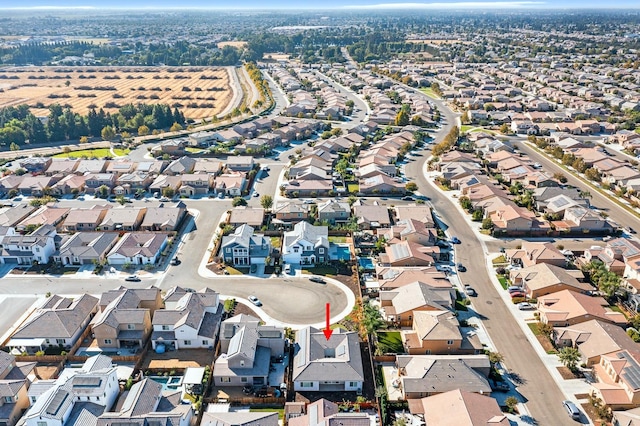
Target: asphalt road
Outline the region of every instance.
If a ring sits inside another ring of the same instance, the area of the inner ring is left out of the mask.
[[[630,227],[634,228],[638,226],[638,216],[631,213],[621,207],[610,200],[610,196],[604,195],[573,175],[572,173],[564,169],[558,164],[545,155],[540,153],[525,142],[520,141],[515,143],[520,151],[528,155],[534,162],[538,162],[542,165],[542,169],[552,174],[557,173],[562,173],[567,179],[567,183],[590,193],[592,197],[590,201],[592,205],[607,213],[612,220],[622,227]]]
[[[532,417],[541,425],[569,425],[575,423],[568,418],[560,403],[565,398],[512,315],[505,305],[491,281],[486,270],[485,255],[475,233],[448,198],[435,189],[425,177],[423,169],[429,153],[423,151],[423,156],[405,165],[406,176],[418,184],[419,192],[430,197],[432,204],[439,216],[448,227],[448,235],[455,235],[463,242],[456,246],[456,262],[462,262],[467,268],[467,272],[460,274],[461,281],[472,285],[479,294],[473,301],[473,308],[481,319],[498,352],[502,354],[505,360],[505,364],[510,372],[516,373],[521,380],[517,387]],[[455,123],[456,115],[440,101],[432,100],[440,110],[444,121],[443,129],[435,136],[434,144],[440,142]]]

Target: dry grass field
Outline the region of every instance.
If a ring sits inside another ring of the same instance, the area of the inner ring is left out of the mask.
[[[221,49],[226,46],[231,46],[235,48],[242,49],[246,47],[248,43],[245,41],[225,41],[217,43],[217,48]]]
[[[422,44],[441,45],[461,43],[464,44],[471,44],[470,42],[466,41],[459,40],[453,39],[433,39],[435,40],[427,39],[423,40],[415,39],[410,39],[406,40],[407,43]]]
[[[0,69],[0,108],[11,105],[28,104],[35,115],[46,115],[48,106],[55,103],[70,106],[75,112],[86,114],[92,105],[108,112],[115,112],[119,107],[131,103],[162,103],[179,107],[187,118],[196,119],[214,116],[223,111],[232,99],[233,93],[231,89],[227,69],[211,67],[205,68],[181,67],[167,68],[135,67],[25,67],[21,68]]]
[[[263,56],[264,59],[279,60],[286,60],[290,59],[291,55],[282,53],[264,53]]]

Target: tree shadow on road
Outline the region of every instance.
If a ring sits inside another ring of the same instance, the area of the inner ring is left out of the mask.
[[[509,377],[514,384],[518,385],[522,385],[526,384],[527,381],[521,376],[517,373],[513,372],[509,372]]]

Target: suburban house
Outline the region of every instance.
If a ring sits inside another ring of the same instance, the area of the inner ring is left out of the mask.
[[[85,191],[89,194],[95,194],[98,189],[99,188],[104,186],[108,189],[108,193],[111,193],[112,188],[116,185],[116,180],[117,176],[113,174],[107,173],[94,173],[85,175]]]
[[[248,225],[254,228],[259,228],[263,225],[265,214],[265,209],[263,208],[241,206],[237,206],[231,210],[231,213],[229,219],[229,224],[235,227],[238,227],[244,224]]]
[[[381,291],[379,295],[383,317],[386,321],[397,323],[402,327],[412,327],[415,312],[422,311],[448,311],[452,309],[455,302],[455,294],[451,288],[435,288],[421,282],[415,282],[390,291]]]
[[[594,366],[594,374],[597,378],[597,382],[591,383],[593,396],[601,399],[606,406],[613,410],[629,409],[639,407],[640,405],[640,383],[638,377],[640,370],[640,365],[639,356],[637,351],[631,351],[624,350],[607,355],[602,355],[599,363]]]
[[[425,205],[401,205],[394,208],[396,220],[399,221],[416,220],[423,223],[428,228],[434,228],[435,224],[432,213],[431,208]]]
[[[555,327],[566,327],[594,319],[597,319],[619,325],[623,325],[627,324],[626,317],[622,313],[612,310],[605,299],[601,297],[593,297],[570,290],[563,290],[558,292],[539,297],[537,303],[538,310],[540,314],[540,321],[551,325]]]
[[[175,175],[163,174],[157,176],[154,180],[149,187],[149,191],[154,194],[156,193],[161,194],[169,192],[177,193],[182,183],[182,174]],[[167,170],[164,172],[167,173]]]
[[[210,189],[214,187],[214,181],[215,179],[213,174],[200,173],[196,174],[184,174],[180,177],[182,178],[181,185],[179,192],[181,196],[192,197],[196,195],[204,195],[209,193]]]
[[[188,174],[193,172],[195,166],[196,160],[189,156],[183,156],[173,161],[167,166],[163,172],[164,175],[174,176]]]
[[[29,406],[29,400],[27,395],[27,391],[32,381],[36,376],[32,373],[37,363],[33,362],[16,362],[15,357],[5,352],[0,351],[0,424],[7,426],[14,426],[18,421],[24,412]]]
[[[44,225],[27,235],[18,235],[6,236],[2,238],[2,247],[0,253],[0,263],[7,264],[31,265],[35,262],[42,264],[48,263],[55,250],[55,238],[57,234],[55,226],[49,225]]]
[[[543,263],[551,264],[560,267],[566,266],[567,260],[565,256],[551,243],[523,241],[522,245],[520,249],[510,249],[506,250],[505,255],[506,259],[513,265],[528,267],[536,264]]]
[[[145,193],[153,182],[156,175],[140,171],[136,171],[136,172],[124,174],[119,176],[116,181],[116,185],[113,190],[114,195],[118,196],[121,195],[131,195],[139,193]]]
[[[142,348],[146,342],[152,330],[151,319],[154,312],[162,307],[162,301],[160,289],[156,287],[151,287],[147,289],[130,289],[122,288],[103,293],[99,302],[99,311],[94,318],[91,324],[93,335],[99,347],[114,348]]]
[[[188,212],[186,206],[183,202],[179,202],[172,206],[161,204],[157,207],[146,207],[146,213],[140,226],[140,230],[145,231],[161,231],[168,232],[177,231],[182,223]]]
[[[457,389],[420,399],[409,400],[409,411],[415,415],[422,415],[427,426],[435,425],[442,426],[478,426],[482,425],[501,426],[509,426],[511,423],[494,398],[478,393]]]
[[[40,197],[44,195],[47,191],[47,189],[52,187],[59,179],[59,177],[49,177],[40,175],[36,176],[31,176],[25,175],[20,183],[18,187],[20,194],[25,195],[30,195],[36,197]]]
[[[330,338],[326,338],[323,332],[311,327],[306,327],[297,331],[295,342],[292,378],[295,392],[316,391],[353,391],[361,394],[364,380],[363,366],[359,344],[359,339],[356,332],[344,332],[338,329],[334,330]]]
[[[379,255],[379,263],[387,266],[398,267],[402,266],[406,267],[429,266],[433,266],[440,253],[439,247],[435,246],[425,246],[409,241],[401,241],[385,246],[385,252]]]
[[[487,355],[398,355],[396,359],[397,371],[398,376],[393,379],[398,379],[404,399],[408,400],[427,397],[459,389],[468,392],[490,395],[492,390],[487,379],[490,371],[490,363]]]
[[[153,328],[152,337],[152,345],[155,350],[160,344],[171,350],[201,348],[212,348],[218,335],[222,313],[222,306],[219,301],[219,294],[212,290],[206,288],[197,292],[188,292],[184,289],[178,287],[169,291],[165,297],[165,308],[155,311],[152,321]]]
[[[373,229],[390,226],[391,222],[389,215],[389,211],[387,207],[382,205],[366,205],[359,203],[353,206],[354,211],[354,215],[357,219],[358,229]]]
[[[85,265],[98,264],[104,262],[107,255],[115,245],[118,240],[118,233],[90,232],[77,232],[63,241],[59,249],[53,255],[54,261],[65,266],[70,265]]]
[[[447,355],[460,354],[482,354],[483,347],[476,333],[466,333],[461,330],[459,322],[454,314],[449,311],[414,311],[413,316],[412,330],[403,330],[401,336],[404,348],[409,355],[420,355],[443,354]]]
[[[112,361],[108,356],[98,355],[88,359],[81,368],[66,368],[57,380],[48,381],[41,384],[37,381],[32,388],[38,392],[28,392],[32,402],[31,406],[23,418],[27,426],[56,426],[67,425],[96,424],[96,418],[112,408],[118,396],[120,389],[116,367],[112,365]]]
[[[285,413],[288,414],[287,419],[288,426],[344,425],[355,426],[369,426],[372,421],[369,415],[364,412],[341,412],[337,404],[323,398],[308,404],[303,403],[298,407],[296,402],[287,402],[285,405]],[[292,406],[296,408],[296,413],[293,414]]]
[[[215,178],[215,193],[218,194],[222,193],[229,196],[241,196],[246,184],[246,174],[242,172],[234,172],[230,173],[225,173],[220,175]]]
[[[24,321],[12,335],[7,347],[13,348],[30,353],[34,353],[41,350],[45,350],[50,347],[59,347],[68,350],[75,345],[88,325],[91,319],[97,310],[98,299],[90,295],[85,294],[75,299],[63,297],[55,295],[50,297]]]
[[[220,345],[221,354],[215,361],[213,372],[213,378],[215,386],[259,386],[268,385],[268,379],[272,358],[284,356],[285,344],[284,329],[280,327],[261,325],[259,319],[248,315],[238,315],[223,321],[220,331]]]
[[[583,277],[581,270],[568,270],[552,264],[542,263],[530,266],[520,269],[513,269],[509,271],[510,280],[513,285],[522,287],[529,298],[537,299],[538,297],[563,290],[571,290],[584,293],[594,290],[593,285],[578,280],[577,277]]]
[[[39,208],[28,217],[20,222],[16,227],[17,230],[21,232],[27,232],[30,228],[32,230],[43,225],[50,225],[57,228],[68,214],[71,209],[67,208],[54,207],[46,205]]]
[[[388,228],[376,230],[378,235],[384,237],[386,242],[393,244],[402,241],[408,241],[408,242],[425,246],[435,245],[437,241],[437,230],[434,228],[428,228],[425,223],[415,219],[407,219],[397,221],[396,224]]]
[[[254,228],[245,224],[237,228],[233,233],[222,238],[221,247],[221,256],[227,264],[237,266],[245,266],[257,264],[265,264],[266,258],[270,256],[272,251],[271,242],[269,238],[259,234],[254,234]]]
[[[621,326],[595,319],[567,327],[556,327],[553,331],[552,337],[557,347],[573,347],[578,349],[581,355],[581,362],[591,367],[599,363],[602,355],[609,355],[622,350],[637,351],[637,345],[625,331]]]
[[[326,222],[333,225],[337,223],[343,223],[348,221],[351,215],[351,208],[347,202],[342,202],[331,199],[317,205],[317,209],[318,215],[317,219],[321,222]]]
[[[244,412],[230,411],[228,412],[205,412],[203,413],[200,425],[203,426],[280,426],[278,411],[254,412]]]
[[[229,156],[226,162],[226,168],[231,171],[237,172],[238,171],[243,172],[247,172],[253,169],[254,165],[254,158],[251,156]]]
[[[159,261],[161,255],[167,245],[169,234],[165,233],[135,232],[131,232],[124,235],[107,256],[108,263],[111,265],[123,265],[127,263],[136,265],[155,264]]]
[[[149,378],[145,378],[132,386],[119,410],[115,411],[106,411],[97,418],[96,426],[127,425],[155,425],[190,426],[194,412],[191,404],[184,404],[181,399],[181,390],[164,391],[161,383]]]
[[[106,214],[107,210],[111,209],[111,205],[95,205],[90,208],[77,208],[71,209],[63,223],[63,230],[67,232],[96,231]]]
[[[271,221],[274,225],[289,229],[297,222],[304,221],[309,217],[309,205],[291,201],[277,204],[273,211],[275,218]]]
[[[139,227],[144,217],[146,210],[145,208],[125,207],[115,208],[107,210],[105,215],[102,221],[98,227],[98,230],[105,231],[136,231]]]
[[[73,174],[80,163],[80,159],[74,159],[70,158],[62,159],[53,158],[46,169],[44,174],[48,176],[53,176],[59,173],[65,175]]]
[[[302,221],[295,224],[293,230],[284,232],[282,253],[284,262],[290,264],[314,265],[317,263],[324,263],[329,260],[329,250],[330,246],[328,238],[328,228],[325,226],[314,226],[305,221]]]

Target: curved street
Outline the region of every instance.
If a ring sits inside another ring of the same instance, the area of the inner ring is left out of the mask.
[[[508,370],[519,378],[517,388],[532,417],[541,425],[551,425],[576,424],[569,419],[560,403],[565,397],[536,353],[514,317],[504,304],[488,275],[485,258],[488,253],[482,253],[482,246],[475,233],[450,200],[439,192],[426,178],[424,173],[425,163],[430,155],[427,147],[421,156],[405,165],[406,176],[416,182],[421,193],[430,197],[432,205],[439,217],[448,227],[447,233],[451,236],[455,235],[461,240],[461,244],[456,246],[456,262],[462,262],[467,268],[467,272],[459,274],[462,281],[472,285],[479,294],[473,300],[472,308],[480,318],[498,352],[503,355]],[[439,109],[443,118],[443,127],[435,138],[434,143],[439,143],[455,124],[458,116],[447,107],[442,101],[429,98]]]

